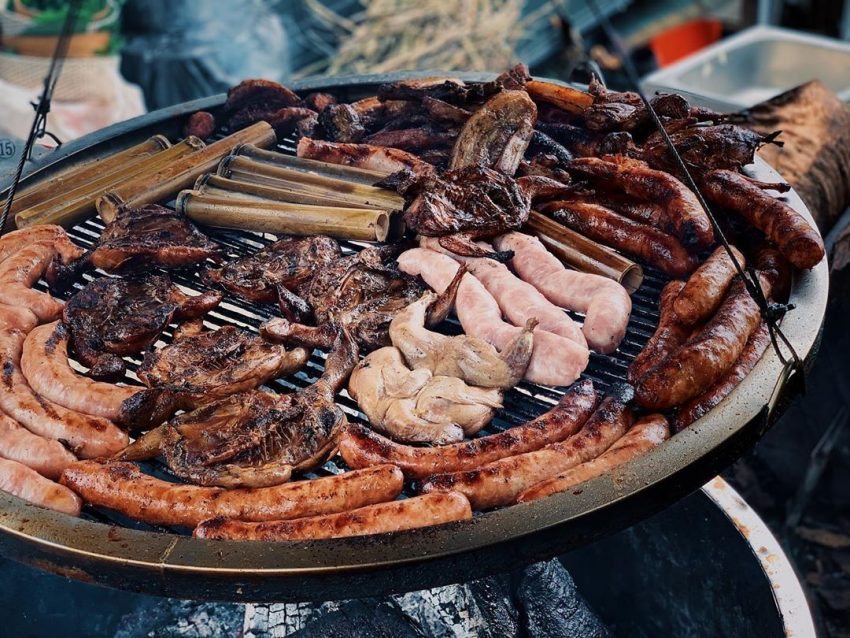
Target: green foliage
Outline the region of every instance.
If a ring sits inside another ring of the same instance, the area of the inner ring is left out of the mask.
[[[32,25],[24,31],[26,35],[56,35],[60,33],[67,13],[69,2],[65,0],[19,0],[22,4],[34,12],[39,12],[33,19]],[[114,32],[114,26],[117,21],[117,15],[121,4],[121,0],[81,0],[76,21],[74,32],[84,32],[91,22],[106,19],[106,24],[99,30]],[[10,9],[14,7],[14,0],[8,0],[7,5]],[[108,8],[112,8],[104,15],[98,15]]]

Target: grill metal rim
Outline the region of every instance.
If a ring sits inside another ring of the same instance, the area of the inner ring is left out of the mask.
[[[558,553],[648,515],[695,488],[750,447],[782,409],[766,411],[781,367],[771,350],[732,395],[707,416],[654,451],[625,466],[622,471],[587,483],[578,494],[564,494],[479,515],[469,521],[376,537],[282,543],[207,541],[155,532],[113,527],[44,510],[2,493],[0,499],[0,552],[37,566],[80,579],[164,594],[231,600],[295,600],[340,598],[365,586],[375,594],[417,589],[495,572]],[[810,365],[822,326],[828,286],[826,261],[797,277],[791,295],[798,309],[785,318],[783,329]],[[223,95],[153,113],[88,137],[53,159],[52,165],[83,153],[92,145],[116,146],[129,144],[155,126],[177,130],[184,116],[197,109],[221,106]],[[294,90],[369,91],[378,83],[427,74],[418,73],[321,80],[294,84]],[[764,179],[777,178],[777,174],[760,161],[755,172]],[[812,220],[798,196],[791,192],[790,203]],[[655,285],[638,291],[638,295],[657,296]],[[488,80],[492,75],[464,74],[470,80]],[[37,167],[33,174],[49,172],[49,165]],[[413,578],[409,567],[414,563],[419,568]],[[651,332],[651,319],[644,330]]]

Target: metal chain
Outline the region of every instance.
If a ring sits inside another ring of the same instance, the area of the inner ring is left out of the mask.
[[[748,293],[756,303],[767,326],[773,347],[780,361],[793,372],[799,371],[803,375],[804,369],[801,360],[790,342],[776,323],[793,305],[770,303],[765,296],[758,277],[752,269],[747,272],[732,251],[729,243],[685,163],[681,157],[653,106],[641,87],[639,76],[617,33],[607,16],[599,10],[596,0],[585,0],[588,6],[613,46],[627,76],[635,91],[640,97],[654,125],[658,131],[685,180],[687,186],[692,190],[711,223],[715,234],[724,248],[743,281]],[[779,345],[780,340],[790,353],[790,357],[784,353]]]
[[[33,104],[35,111],[34,118],[14,175],[0,218],[0,235],[2,233],[9,215],[26,162],[30,160],[34,146],[36,140],[47,135],[61,145],[56,136],[46,131],[47,117],[51,107],[51,101],[68,49],[78,15],[80,0],[70,0],[65,18],[51,61],[48,73],[44,80],[42,93],[37,103]]]

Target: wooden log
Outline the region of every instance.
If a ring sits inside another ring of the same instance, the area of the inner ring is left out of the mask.
[[[277,140],[273,128],[266,122],[261,121],[230,135],[170,164],[159,170],[146,172],[106,193],[97,200],[97,210],[103,220],[108,223],[114,219],[120,207],[124,206],[135,207],[168,199],[175,196],[180,190],[190,187],[202,174],[212,171],[223,158],[232,152],[234,148],[243,143],[252,143],[261,147],[273,146]]]
[[[392,240],[401,236],[400,217],[381,209],[372,209],[317,206],[268,201],[243,200],[205,196],[195,191],[187,191],[179,193],[175,207],[197,222],[210,226],[233,229],[304,236],[323,234],[339,239],[369,241],[386,241],[392,233]]]

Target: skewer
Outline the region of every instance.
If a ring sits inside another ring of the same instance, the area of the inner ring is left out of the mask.
[[[163,135],[155,135],[138,144],[108,156],[97,158],[68,168],[39,181],[28,187],[19,190],[10,211],[13,215],[54,197],[57,192],[72,190],[104,176],[113,174],[171,147],[171,143]]]
[[[163,168],[182,158],[189,156],[205,145],[198,137],[191,136],[167,149],[133,162],[112,172],[89,181],[68,191],[54,191],[54,196],[40,203],[19,212],[15,217],[17,227],[22,228],[38,224],[57,224],[69,227],[80,221],[94,211],[96,200],[106,192],[119,185]]]
[[[190,187],[202,174],[212,171],[218,163],[236,147],[244,143],[252,143],[260,147],[270,146],[276,143],[276,136],[271,126],[266,122],[261,121],[211,144],[156,171],[147,171],[106,193],[97,200],[96,206],[101,217],[107,224],[113,220],[121,206],[137,207],[173,197],[182,189]]]
[[[535,211],[531,211],[525,230],[531,231],[546,247],[551,252],[562,261],[571,267],[579,271],[602,275],[621,283],[631,295],[639,288],[643,280],[643,270],[640,265],[554,221]]]
[[[269,201],[242,200],[204,195],[195,191],[186,190],[180,193],[176,201],[176,208],[197,222],[215,227],[304,236],[323,234],[339,239],[373,241],[384,241],[400,237],[402,230],[400,217],[382,209],[349,208],[326,206],[318,206]]]

